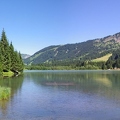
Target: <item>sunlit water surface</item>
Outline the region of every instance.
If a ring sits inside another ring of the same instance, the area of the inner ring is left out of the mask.
[[[6,86],[11,88],[12,95],[8,101],[0,101],[0,120],[120,120],[120,71],[25,71],[23,76],[16,77],[12,78],[8,78],[0,79],[0,86]]]

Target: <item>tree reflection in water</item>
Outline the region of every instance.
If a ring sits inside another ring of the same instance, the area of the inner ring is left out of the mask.
[[[23,81],[23,75],[20,75],[20,76],[8,78],[0,78],[0,86],[3,87],[10,87],[11,89],[11,94],[9,99],[7,100],[0,100],[0,111],[3,112],[1,113],[5,115],[7,111],[9,103],[10,103],[11,100],[12,102],[12,97],[13,99],[15,92],[16,94],[19,89],[20,91]]]

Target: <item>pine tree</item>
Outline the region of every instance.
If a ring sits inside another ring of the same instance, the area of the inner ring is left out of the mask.
[[[14,63],[12,67],[14,72],[18,72],[20,68],[20,60],[19,55],[17,51],[14,51],[14,56],[13,54],[14,62],[13,60]]]
[[[20,66],[19,67],[19,71],[22,72],[24,68],[24,65],[21,55],[20,51],[19,53],[19,62]]]
[[[3,29],[0,43],[1,55],[3,59],[2,58],[3,70],[4,71],[6,72],[10,70],[11,61],[10,56],[10,52],[9,45],[6,35],[4,31],[4,29]]]
[[[22,72],[24,67],[24,66],[20,52],[18,54],[18,52],[14,50],[14,48],[12,44],[12,42],[11,42],[10,46],[8,41],[6,35],[4,31],[4,29],[3,29],[1,38],[0,43],[0,75],[4,70],[4,72],[8,72],[10,70],[14,72],[15,73]]]
[[[15,61],[15,57],[14,48],[12,44],[12,41],[10,44],[9,50],[10,48],[10,53],[11,63],[10,70],[13,71],[14,71]]]
[[[2,60],[3,62],[1,52],[0,50],[0,76],[2,74],[3,70],[3,65]]]
[[[10,53],[11,61],[11,65],[10,70],[14,72],[17,71],[22,72],[24,67],[24,66],[20,52],[19,53],[16,51],[14,51],[14,48],[11,41],[10,48]]]

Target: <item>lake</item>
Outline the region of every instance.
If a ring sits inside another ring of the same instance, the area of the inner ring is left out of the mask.
[[[120,120],[120,71],[116,71],[108,70],[104,71],[94,70],[67,71],[56,71],[58,70],[48,71],[32,70],[30,71],[24,71],[23,75],[17,77],[0,79],[0,86],[11,87],[11,98],[7,101],[0,101],[0,120]]]

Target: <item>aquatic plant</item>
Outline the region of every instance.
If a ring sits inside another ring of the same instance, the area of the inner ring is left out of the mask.
[[[11,88],[7,87],[0,87],[0,100],[8,100],[10,96],[11,92]]]

